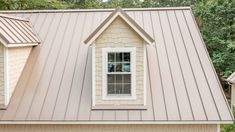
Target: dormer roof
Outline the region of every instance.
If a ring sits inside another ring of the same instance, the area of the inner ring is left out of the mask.
[[[32,46],[37,45],[40,43],[39,39],[36,34],[33,30],[33,28],[29,20],[16,17],[3,14],[0,14],[0,42],[6,47],[15,47],[28,46]]]
[[[143,29],[128,15],[125,11],[118,7],[95,29],[88,37],[84,42],[84,43],[89,45],[93,43],[101,34],[114,20],[118,17],[122,18],[140,37],[148,44],[150,44],[154,42],[154,39]]]

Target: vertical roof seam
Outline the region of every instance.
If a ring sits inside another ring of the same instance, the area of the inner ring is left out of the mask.
[[[13,24],[14,22],[15,27],[17,27],[22,34],[22,35],[26,36],[24,37],[26,41],[32,41],[27,37],[27,33],[26,35],[25,32],[23,30],[22,31],[20,27],[21,27],[17,21],[12,21]]]
[[[56,68],[55,68],[57,64],[59,59],[59,55],[62,49],[63,42],[65,38],[65,34],[68,26],[69,20],[71,18],[71,14],[69,14],[67,21],[64,23],[66,23],[65,26],[65,31],[63,31],[63,35],[61,36],[63,36],[61,42],[60,41],[58,52],[56,58],[55,57],[56,60],[54,64],[53,69],[49,83],[48,87],[48,91],[51,87],[51,84],[54,74]],[[51,118],[52,121],[54,110],[54,108],[56,104],[56,100],[55,99],[54,106],[52,112],[52,114],[50,118]],[[60,89],[60,86],[57,92],[56,96],[58,96],[58,93]],[[53,42],[54,44],[54,41]],[[61,85],[61,82],[60,83]]]
[[[182,71],[182,67],[180,61],[178,53],[176,46],[175,37],[173,35],[172,26],[170,21],[169,18],[168,12],[166,12],[169,26],[171,34],[173,40],[174,50],[175,48],[176,56],[178,61],[177,61],[179,66],[182,79],[183,80],[184,88],[185,89],[188,100],[189,105],[193,119],[194,120],[195,120],[194,115],[192,109],[191,102],[189,98],[188,91],[186,85],[185,78]],[[174,9],[173,12],[175,13]]]
[[[34,89],[34,93],[36,93],[36,92],[38,89],[38,84],[40,83],[42,76],[44,72],[45,67],[48,60],[48,57],[52,49],[52,47],[53,43],[52,43],[49,49],[49,54],[48,52],[47,57],[44,64],[43,63],[43,67],[42,72],[41,70],[39,77],[40,75],[39,80]],[[28,115],[31,109],[31,104],[33,103],[30,103],[30,106],[28,110],[26,116],[27,114]],[[36,58],[37,60],[39,55],[40,55],[41,51],[41,49],[39,54]],[[28,87],[29,83],[27,83],[26,88],[26,90],[29,86]],[[33,101],[35,97],[35,94],[33,96]],[[37,61],[34,61],[36,62],[32,65],[35,65]],[[25,93],[25,91],[23,95],[24,97]],[[48,28],[47,32],[48,34],[48,30],[49,30]],[[32,76],[32,74],[29,75]],[[41,24],[40,27],[42,26]],[[25,117],[28,118],[27,116]],[[53,22],[53,19],[52,20]],[[45,98],[44,99],[45,101]]]
[[[148,78],[149,82],[151,83],[149,84],[151,100],[153,100],[152,92],[151,81],[150,76],[149,78],[150,74],[148,74],[146,77],[146,83]],[[152,110],[153,114],[152,112],[153,116],[154,121],[156,117],[155,116],[155,111],[153,101],[151,101],[152,103]],[[143,12],[141,12],[141,15],[143,23],[143,28],[145,31],[146,26],[145,28],[145,23],[143,17]],[[145,54],[147,58],[147,47],[145,45],[146,49],[145,48],[146,52]],[[146,58],[143,58],[147,60],[146,63],[148,63],[148,59]],[[148,68],[148,73],[151,73],[149,71],[149,66]],[[147,94],[147,90],[148,90],[146,86],[146,92]]]
[[[85,76],[87,68],[86,69],[88,61],[89,49],[88,50],[86,55],[86,59],[85,68],[83,74],[82,84],[81,95],[79,98],[80,98],[79,101],[78,109],[76,119],[80,118],[79,117],[80,108],[82,96],[83,91],[84,87]]]
[[[215,101],[213,94],[211,90],[211,86],[209,84],[205,71],[201,61],[201,59],[199,55],[197,47],[195,45],[195,41],[193,37],[192,38],[192,34],[187,21],[185,17],[185,13],[182,11],[183,13],[184,19],[186,23],[188,30],[192,40],[193,44],[195,50],[200,63],[200,65],[202,69],[204,77],[205,77],[206,83],[209,89],[211,96],[213,100],[213,102],[215,106],[216,110],[220,120],[221,120],[221,116],[219,112],[218,107]]]
[[[57,33],[60,25],[61,25],[61,21],[64,15],[63,13],[60,17],[58,25],[57,25],[55,30],[56,30],[55,34],[53,35],[53,39],[50,45],[50,49],[47,55],[47,57],[43,67],[45,68],[42,69],[45,69],[46,64],[47,64],[50,53],[51,55],[52,48],[53,46],[51,45],[54,45],[55,38],[56,36],[56,31]],[[44,106],[46,99],[47,95],[48,97],[49,85],[47,89],[46,88],[46,93],[44,97],[41,109],[39,115],[39,120],[41,120],[41,116]],[[51,76],[49,83],[50,83],[52,77]]]
[[[216,73],[215,67],[213,65],[212,60],[211,60],[207,49],[206,46],[205,42],[204,42],[201,33],[200,35],[200,31],[197,25],[193,15],[192,9],[190,9],[190,13],[193,19],[194,25],[195,25],[199,35],[201,41],[205,51],[209,60],[209,62],[211,66],[215,76],[218,84],[219,84],[220,90],[221,91],[225,102],[226,102],[227,108],[228,109],[229,109],[230,116],[231,116],[233,120],[234,117],[231,110],[229,105],[227,101],[225,100],[227,100],[223,90],[220,82],[218,77]]]
[[[14,30],[22,37],[24,42],[26,41],[25,37],[17,30],[16,31],[15,24],[11,21],[13,20],[9,19],[7,20],[6,18],[6,22],[10,25],[11,25]]]
[[[181,37],[183,42],[183,45],[187,55],[188,60],[191,70],[194,80],[197,90],[201,103],[200,103],[203,107],[204,115],[205,113],[206,120],[208,120],[207,113],[206,115],[205,107],[203,102],[199,91],[198,86],[194,72],[194,71],[192,67],[192,63],[190,59],[188,58],[190,58],[188,52],[187,47],[186,49],[186,44],[184,38],[184,37],[180,28],[179,28],[180,32]],[[177,26],[180,27],[178,18],[176,17],[177,23],[179,25]],[[176,13],[174,14],[176,15]]]
[[[82,38],[83,34],[81,33],[79,37],[79,43],[78,41],[79,46],[78,47],[76,56],[75,65],[73,70],[73,74],[72,81],[70,87],[71,87],[70,90],[71,88],[70,95],[71,93],[74,80],[75,73],[78,61],[80,50],[81,44],[80,43],[82,42]],[[83,21],[82,26],[83,24],[81,32],[85,31],[84,30],[85,21],[87,16],[87,14],[85,14],[85,19]],[[69,106],[67,106],[65,114],[65,117],[63,118],[66,118],[68,107]],[[67,102],[69,103],[69,98]],[[79,110],[79,105],[78,108]]]
[[[72,79],[69,89],[69,94],[68,98],[66,102],[65,110],[64,114],[63,119],[65,119],[67,111],[68,103],[69,105],[69,100],[71,92],[72,87],[71,86],[73,82],[74,75],[74,71],[73,73]],[[77,14],[76,19],[75,26],[74,24],[73,34],[72,38],[70,40],[71,46],[69,47],[69,51],[70,51],[72,46],[72,42],[74,38],[75,34],[75,30],[77,26],[78,22],[78,18],[80,14]],[[67,63],[67,58],[66,61]],[[75,62],[76,64],[76,61]]]
[[[80,118],[79,117],[80,108],[82,96],[83,91],[84,87],[85,78],[87,70],[86,72],[87,68],[88,58],[89,53],[88,55],[89,51],[89,48],[87,47],[88,48],[86,56],[85,68],[84,69],[82,81],[81,93],[79,101],[78,109],[76,119]],[[94,14],[92,14],[92,20],[94,19]],[[93,21],[92,21],[91,26],[89,26],[90,28],[93,24]],[[89,33],[90,33],[92,29],[91,27]],[[81,44],[84,44],[82,42],[81,40]],[[84,35],[83,33],[82,37]]]
[[[73,28],[72,33],[72,37],[70,39],[68,45],[69,43],[68,53],[67,51],[65,63],[63,69],[62,76],[59,83],[60,83],[59,86],[58,93],[56,95],[55,105],[53,109],[52,118],[53,119],[54,118],[54,114],[56,106],[58,99],[59,94],[61,90],[62,79],[63,81],[65,71],[67,64],[68,57],[71,50],[72,43],[71,42],[74,36],[75,28]],[[65,33],[68,31],[68,27],[67,29],[69,22],[68,22],[67,23],[66,28],[64,32]],[[62,42],[61,40],[61,46],[63,44],[65,40],[64,41],[64,37]],[[70,20],[71,18],[71,14],[69,14],[69,18],[68,21]],[[76,17],[76,21],[77,19],[79,17]],[[74,23],[74,24],[75,25],[77,22]],[[65,36],[65,35],[66,34],[62,35]],[[64,112],[63,114],[65,114]]]
[[[30,40],[34,40],[32,41],[37,42],[37,38],[36,40],[35,36],[32,36],[37,34],[33,32],[33,29],[30,30],[29,28],[29,24],[27,24],[24,22],[20,23],[22,24],[22,28],[23,26],[26,30],[26,31],[29,35],[29,37],[30,35],[32,39]],[[45,20],[45,18],[43,23],[44,25]],[[46,19],[46,16],[45,17]]]
[[[157,50],[157,42],[156,44],[157,40],[156,42],[155,40],[154,45],[156,57],[158,68],[160,75],[159,73],[160,79],[161,85],[160,83],[161,87],[163,96],[163,98],[165,109],[166,115],[166,119],[169,120],[167,108],[166,104],[165,93],[163,86],[162,76],[160,64],[159,60],[159,56]],[[153,25],[152,18],[153,20],[152,16],[152,12],[150,12],[151,18],[151,23],[153,27]],[[153,32],[154,38],[156,35],[155,31],[156,32],[154,29],[156,28],[153,28]],[[159,14],[157,11],[157,13],[159,19]],[[160,22],[160,19],[159,20]]]
[[[29,34],[31,36],[29,32],[26,30],[28,29],[26,29],[22,26],[22,22],[14,21],[19,24],[20,27],[24,29],[25,30],[21,30],[23,31],[23,35],[24,33],[26,37],[32,42],[33,42],[35,41],[26,34]]]
[[[173,79],[171,66],[169,65],[171,65],[169,60],[169,56],[168,53],[169,55],[166,45],[166,40],[165,35],[163,31],[161,19],[159,12],[158,13],[159,15],[158,16],[160,21],[159,21],[161,26],[161,30],[164,43],[163,41],[164,45],[164,47],[166,54],[167,58],[168,66],[170,73],[171,80],[173,87],[174,91],[173,89],[175,97],[177,106],[178,112],[179,115],[178,115],[181,121],[181,113],[179,107],[178,99],[176,94],[175,85]],[[164,11],[165,13],[167,12],[165,11]]]
[[[1,26],[0,28],[5,32],[5,35],[6,33],[8,37],[12,39],[12,41],[14,41],[14,43],[18,43],[15,41],[15,39],[13,39],[13,38],[6,30],[6,29],[3,29],[5,28]],[[5,38],[5,36],[3,34],[2,36]],[[7,40],[10,44],[11,42],[8,41],[8,38]],[[4,25],[1,21],[0,22]],[[6,26],[4,27],[6,28]]]
[[[36,94],[39,88],[38,87],[42,77],[43,72],[44,74],[44,69],[43,67],[43,71],[42,71],[38,82],[37,82],[35,90],[33,94],[34,94],[33,97],[32,101],[31,101],[29,109],[27,113],[26,119],[30,118],[28,117],[32,107],[32,105],[35,99]],[[51,25],[55,17],[55,15],[53,15],[53,17],[49,24],[50,26],[48,27],[51,27]],[[48,33],[50,28],[47,28],[46,35],[46,37],[45,35],[46,38]],[[37,61],[39,55],[38,53],[38,56],[36,58]],[[41,31],[41,27],[39,32],[40,34]],[[41,48],[41,50],[43,46],[44,48],[44,43]],[[36,63],[36,62],[35,60],[34,66]],[[44,39],[43,39],[41,40],[46,40]]]
[[[8,23],[9,24],[5,19],[0,18],[1,23],[11,32],[21,43],[24,42],[24,40],[23,41],[15,34],[15,32],[18,32],[15,30],[15,28],[13,28],[13,26],[11,27],[14,31],[11,30],[8,25],[8,26],[5,23]],[[3,21],[5,21],[3,22]],[[4,22],[6,22],[4,23]],[[14,31],[15,31],[15,32]]]

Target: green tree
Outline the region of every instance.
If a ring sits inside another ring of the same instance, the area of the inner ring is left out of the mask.
[[[202,34],[212,60],[215,67],[218,75],[220,76],[222,80],[228,77],[228,75],[232,73],[235,69],[235,1],[231,0],[209,0],[207,1],[202,1],[198,3],[194,6],[194,13],[196,17],[198,17],[201,23],[198,25],[201,25],[200,28]]]

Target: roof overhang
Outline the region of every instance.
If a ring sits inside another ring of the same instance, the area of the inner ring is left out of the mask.
[[[235,72],[234,72],[225,80],[232,84],[235,84]]]
[[[154,39],[138,25],[133,19],[120,8],[119,7],[111,13],[96,29],[92,32],[84,42],[86,44],[91,45],[103,32],[117,17],[121,17],[137,34],[147,43],[145,44],[152,44],[154,41]]]

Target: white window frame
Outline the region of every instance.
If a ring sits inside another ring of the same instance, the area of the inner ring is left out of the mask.
[[[135,100],[136,98],[136,48],[134,47],[130,47],[132,48],[102,48],[102,71],[103,69],[102,75],[103,73],[102,79],[103,83],[102,84],[102,92],[103,100]],[[131,62],[130,60],[131,66],[131,95],[115,95],[109,96],[107,93],[107,76],[108,72],[107,68],[108,62],[108,56],[106,55],[111,52],[130,52],[131,56]]]

